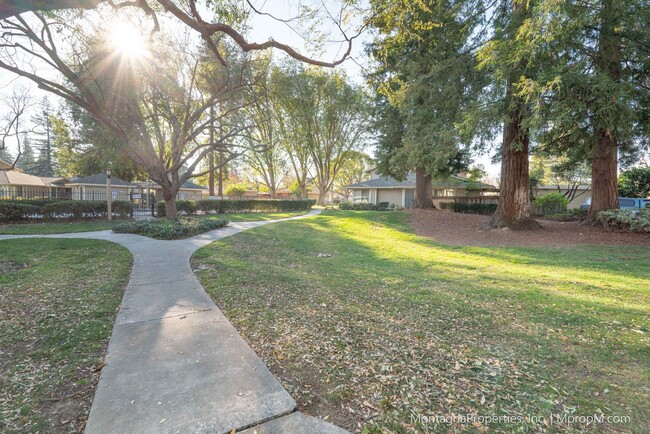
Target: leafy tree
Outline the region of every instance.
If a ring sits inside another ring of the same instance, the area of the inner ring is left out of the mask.
[[[362,89],[347,82],[346,77],[338,73],[329,73],[296,67],[288,72],[278,84],[285,90],[280,102],[291,119],[295,134],[292,138],[302,144],[308,152],[314,174],[313,181],[319,192],[318,203],[323,205],[333,185],[339,172],[349,157],[351,151],[363,149],[369,113],[366,96]]]
[[[620,196],[624,197],[641,198],[650,198],[650,167],[635,167],[621,173],[621,174],[618,180],[618,189]]]
[[[104,173],[109,167],[115,177],[128,181],[133,181],[137,179],[147,179],[143,172],[129,156],[121,141],[109,130],[96,120],[86,111],[73,104],[68,103],[66,107],[65,117],[61,116],[55,116],[51,117],[54,144],[59,165],[59,173],[63,176],[89,176],[98,173]]]
[[[250,150],[245,154],[247,163],[256,181],[266,187],[272,198],[277,198],[277,192],[288,172],[288,156],[286,151],[287,131],[283,124],[282,113],[279,101],[273,96],[278,96],[281,91],[271,88],[277,83],[272,78],[273,71],[272,58],[269,52],[252,60],[256,85],[252,89],[253,96],[251,103],[244,108],[244,112],[251,120],[253,125],[246,139],[249,144]]]
[[[370,156],[363,152],[354,151],[350,151],[337,176],[335,184],[337,192],[349,202],[352,191],[344,187],[349,185],[361,182],[367,178],[366,172],[370,167],[372,163]]]
[[[230,184],[225,190],[225,195],[230,197],[241,198],[248,190],[247,186],[244,184],[240,183],[238,184]]]

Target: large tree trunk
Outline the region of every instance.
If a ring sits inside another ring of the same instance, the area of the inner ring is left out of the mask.
[[[592,200],[588,215],[585,222],[592,223],[596,221],[597,213],[604,210],[613,209],[618,208],[617,162],[617,145],[613,131],[606,129],[599,129],[597,132],[597,143],[593,150],[592,159]]]
[[[608,118],[601,119],[595,118],[599,124],[595,129],[596,142],[592,152],[592,201],[585,223],[594,223],[597,217],[597,213],[604,210],[618,208],[617,161],[618,146],[614,130],[605,126],[609,124]],[[614,82],[619,82],[621,71],[621,40],[618,28],[619,22],[616,6],[616,0],[605,0],[600,13],[601,27],[599,37],[599,50],[595,65],[597,73],[605,75]]]
[[[416,169],[416,176],[415,197],[414,199],[413,208],[427,209],[431,209],[435,208],[432,200],[433,196],[432,189],[432,179],[430,175],[427,175],[425,169],[420,167]]]
[[[317,201],[317,204],[323,206],[326,204],[326,199],[329,192],[323,189],[320,189],[319,187],[319,193]]]
[[[210,152],[208,156],[209,162],[208,184],[209,192],[209,196],[212,197],[215,195],[215,175],[214,170],[215,172],[214,161],[214,156],[213,152]]]
[[[540,226],[531,218],[529,168],[529,133],[522,126],[525,107],[523,101],[518,101],[509,114],[508,119],[504,127],[502,149],[501,174],[501,180],[499,200],[495,213],[484,228],[488,229],[507,227],[513,229],[536,229]]]
[[[170,188],[162,186],[162,193],[165,204],[166,218],[175,220],[178,218],[176,204],[176,195]]]

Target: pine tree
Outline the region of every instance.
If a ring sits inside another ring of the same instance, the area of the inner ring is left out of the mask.
[[[51,122],[52,110],[48,97],[44,97],[40,102],[37,113],[32,117],[32,121],[36,128],[35,133],[36,137],[34,144],[38,152],[38,157],[31,171],[34,175],[50,177],[55,175],[56,167],[56,163],[52,138],[52,126]]]
[[[24,134],[22,141],[22,146],[21,153],[19,159],[17,163],[17,167],[29,174],[35,174],[33,170],[36,160],[34,151],[31,145],[31,140],[27,134]]]
[[[1,160],[8,163],[13,164],[15,158],[12,154],[5,146],[1,147],[0,148],[0,160]]]

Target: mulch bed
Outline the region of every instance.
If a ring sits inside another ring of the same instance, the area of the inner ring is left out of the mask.
[[[650,246],[650,235],[620,231],[609,231],[600,226],[583,225],[578,222],[561,222],[539,219],[542,229],[533,231],[493,230],[488,231],[482,230],[482,226],[489,220],[490,216],[457,213],[437,210],[410,210],[411,217],[410,224],[417,235],[425,236],[443,244],[463,246],[490,246],[545,247],[560,247],[580,244],[601,245],[645,245]]]

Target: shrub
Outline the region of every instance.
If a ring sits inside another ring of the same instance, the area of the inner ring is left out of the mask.
[[[339,210],[374,211],[387,211],[393,209],[388,202],[381,202],[377,204],[367,203],[357,203],[343,202],[339,204]]]
[[[0,203],[0,221],[7,222],[24,221],[29,219],[30,215],[36,214],[40,214],[40,210],[38,206],[22,203],[16,203],[8,202],[6,203]]]
[[[650,233],[650,209],[639,210],[621,209],[612,210],[602,211],[597,214],[597,220],[603,224],[608,229],[614,228],[627,230],[637,232],[641,232]]]
[[[301,211],[310,210],[315,203],[315,201],[309,199],[303,200],[275,200],[247,199],[245,200],[204,200],[196,202],[195,201],[177,201],[177,211],[189,214],[194,214],[198,210],[208,213],[212,212],[221,214],[228,213],[278,212]],[[162,217],[166,216],[165,206],[164,202],[159,202],[157,206],[158,216]]]
[[[132,202],[128,201],[112,201],[112,214],[117,214],[121,217],[125,217],[130,216],[132,210],[134,206]]]
[[[566,222],[569,221],[582,221],[587,217],[588,211],[587,209],[572,209],[564,212],[558,213],[549,214],[544,217],[549,220]]]
[[[445,210],[450,209],[448,210],[453,210],[454,208],[454,202],[441,202],[439,205],[440,209]]]
[[[229,197],[234,197],[239,198],[243,196],[246,192],[249,189],[243,184],[232,184],[227,187],[225,191],[225,195]]]
[[[546,214],[550,211],[555,213],[566,210],[569,203],[569,201],[563,194],[558,192],[553,193],[549,193],[535,198],[534,197],[533,204],[541,208],[542,214]]]
[[[146,236],[152,238],[165,240],[180,239],[189,237],[213,230],[222,228],[228,225],[228,221],[224,219],[200,219],[182,218],[178,220],[172,220],[164,218],[131,222],[119,224],[113,227],[113,232],[118,233],[136,234]]]

